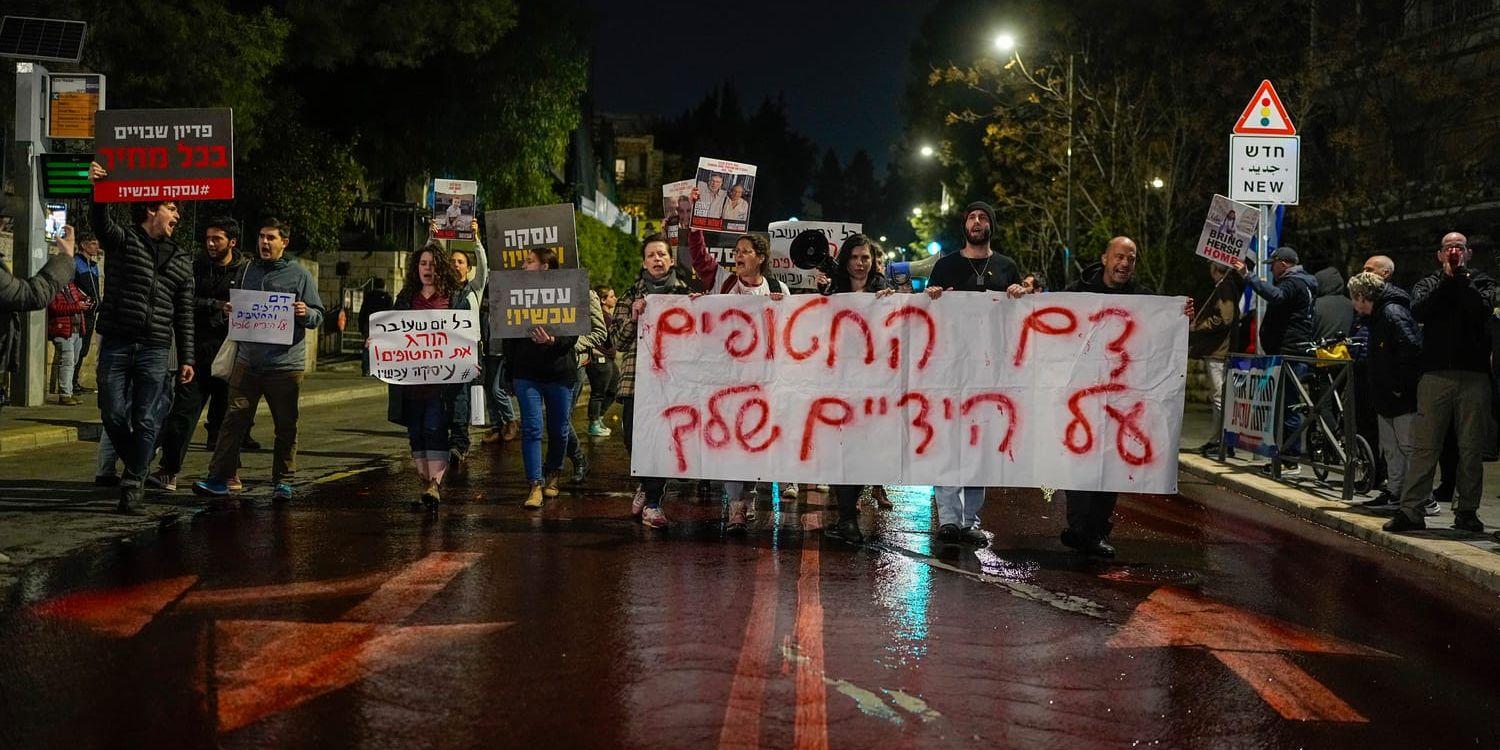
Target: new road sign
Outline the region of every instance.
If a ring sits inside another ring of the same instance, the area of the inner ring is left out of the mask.
[[[1269,204],[1296,205],[1299,200],[1299,170],[1300,136],[1258,136],[1232,135],[1229,194],[1231,200],[1249,204]]]
[[[1296,130],[1271,82],[1264,79],[1254,96],[1247,105],[1232,132],[1241,135],[1296,135]]]

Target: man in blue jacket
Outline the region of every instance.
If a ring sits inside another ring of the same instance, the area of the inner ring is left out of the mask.
[[[290,225],[271,217],[262,220],[257,237],[258,256],[245,271],[241,288],[290,294],[294,296],[293,310],[295,324],[292,343],[286,345],[239,341],[235,361],[229,380],[230,394],[229,406],[206,478],[194,484],[195,494],[219,498],[231,494],[227,482],[239,469],[241,446],[261,397],[265,397],[273,419],[275,436],[272,472],[272,499],[279,502],[290,500],[295,473],[300,389],[305,367],[306,331],[318,329],[324,318],[324,307],[310,273],[285,253],[291,238]],[[225,314],[232,314],[232,306],[225,304]]]
[[[1281,246],[1271,254],[1272,283],[1251,274],[1243,262],[1236,260],[1233,265],[1260,298],[1267,302],[1260,326],[1260,353],[1266,355],[1311,356],[1310,348],[1315,331],[1314,302],[1318,285],[1317,279],[1303,269],[1297,252],[1291,246]],[[1297,473],[1301,439],[1290,437],[1302,426],[1301,412],[1287,410],[1284,396],[1279,405],[1284,414],[1283,429],[1285,445],[1279,446],[1284,473]],[[1283,377],[1302,377],[1307,370],[1304,363],[1290,363],[1283,368]],[[1283,394],[1293,391],[1292,386],[1283,384]]]

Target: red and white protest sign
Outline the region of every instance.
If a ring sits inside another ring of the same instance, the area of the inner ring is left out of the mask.
[[[636,365],[633,473],[644,476],[846,484],[1015,486],[1156,493],[1175,493],[1187,354],[1184,298],[1056,293],[1011,300],[996,294],[951,292],[936,300],[920,295],[767,298],[742,295],[649,298],[641,321]]]
[[[401,385],[470,383],[480,373],[478,311],[469,309],[439,310],[395,310],[376,313],[370,317],[369,345],[371,374],[386,383]]]
[[[232,112],[226,109],[103,110],[96,114],[96,159],[109,174],[94,183],[93,200],[101,202],[229,200],[234,198],[234,162]]]

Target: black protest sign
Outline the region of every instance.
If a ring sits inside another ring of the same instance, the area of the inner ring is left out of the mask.
[[[577,239],[573,204],[566,203],[553,205],[491,211],[485,212],[486,244],[491,268],[498,270],[517,270],[523,267],[531,249],[548,248],[557,253],[560,268],[578,268],[580,264],[577,251]]]
[[[589,304],[589,284],[587,271],[579,269],[538,271],[491,271],[488,287],[490,311],[490,338],[528,338],[534,327],[541,326],[554,336],[575,336],[587,334],[591,327]]]
[[[93,200],[101,202],[229,200],[234,198],[234,160],[232,111],[227,109],[102,110],[96,116],[96,159],[109,174],[93,184]]]

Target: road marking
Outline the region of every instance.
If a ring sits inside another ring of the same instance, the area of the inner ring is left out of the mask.
[[[1250,613],[1171,586],[1157,589],[1132,614],[1129,620],[1106,644],[1111,648],[1204,647],[1250,685],[1268,705],[1289,720],[1365,723],[1367,719],[1285,656],[1288,651],[1390,658],[1390,654],[1266,616]]]
[[[798,585],[798,607],[795,629],[795,637],[798,654],[804,658],[797,661],[795,677],[796,699],[794,726],[794,747],[800,750],[828,750],[826,695],[823,640],[823,610],[820,594],[820,539],[818,535],[807,535],[804,539]]]
[[[71,620],[81,622],[94,631],[113,637],[128,638],[137,634],[163,609],[177,599],[198,580],[196,576],[185,576],[114,588],[73,593],[31,607],[32,613],[40,616]]]
[[[383,571],[361,576],[330,580],[297,582],[285,584],[223,589],[199,590],[190,592],[178,602],[174,610],[181,612],[225,607],[253,605],[272,605],[295,601],[337,598],[351,596],[372,591],[391,578],[391,573]]]
[[[742,645],[726,708],[719,744],[720,748],[760,748],[760,719],[766,685],[770,677],[769,662],[774,640],[778,592],[776,551],[762,549],[756,568],[754,590],[750,614],[746,624]]]

